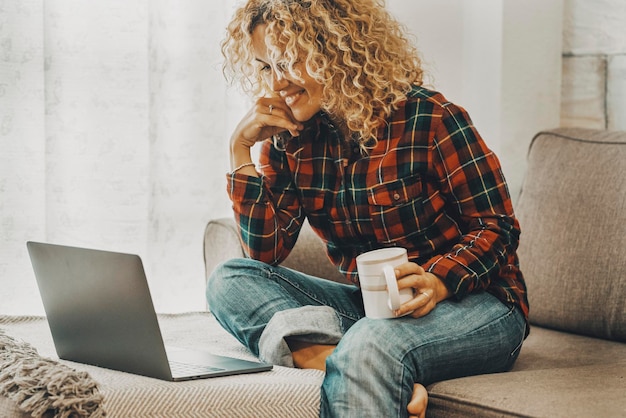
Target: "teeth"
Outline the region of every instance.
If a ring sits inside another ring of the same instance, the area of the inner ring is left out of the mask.
[[[293,105],[294,102],[302,95],[303,91],[298,92],[298,93],[291,95],[285,97],[285,103],[289,106]]]

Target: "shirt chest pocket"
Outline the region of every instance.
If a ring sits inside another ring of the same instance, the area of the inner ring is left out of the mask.
[[[369,188],[368,199],[370,214],[378,241],[386,243],[398,243],[407,239],[410,235],[419,234],[423,227],[421,220],[424,212],[424,206],[421,179],[419,175],[409,177],[375,185]]]

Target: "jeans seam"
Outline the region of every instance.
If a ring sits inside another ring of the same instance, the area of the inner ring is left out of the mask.
[[[405,378],[405,374],[407,373],[407,368],[402,360],[401,365],[401,370],[400,382],[403,382]],[[402,400],[403,386],[401,383],[399,386],[398,384],[398,393],[397,395],[399,400]],[[398,406],[397,412],[397,416],[399,417],[403,416],[401,407],[402,408],[403,406],[401,402]],[[409,399],[411,399],[411,396],[409,396]],[[401,359],[404,360],[404,357]],[[415,379],[410,379],[413,380]],[[410,390],[412,389],[411,387]]]
[[[270,277],[274,275],[278,277],[283,281],[287,283],[295,289],[303,294],[308,297],[314,300],[321,306],[327,306],[322,300],[312,293],[307,291],[309,289],[298,286],[298,284],[290,280],[279,272],[271,269],[266,269],[266,274]],[[341,317],[345,317],[351,320],[357,321],[361,317],[353,317],[347,312],[337,308],[338,307],[332,307],[335,312]]]
[[[510,354],[509,356],[512,357],[518,354],[522,347],[525,340],[526,334],[527,323],[524,321],[523,326],[522,336],[518,344],[517,345]],[[514,312],[518,308],[513,307]]]

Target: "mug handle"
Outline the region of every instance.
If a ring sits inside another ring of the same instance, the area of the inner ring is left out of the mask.
[[[389,297],[388,300],[388,305],[391,310],[395,310],[399,309],[401,304],[400,299],[399,291],[396,277],[395,272],[393,267],[389,265],[385,265],[383,269],[383,273],[387,284],[387,289]]]

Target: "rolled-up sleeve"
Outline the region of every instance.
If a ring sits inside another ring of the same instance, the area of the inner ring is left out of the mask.
[[[442,118],[436,131],[433,146],[434,166],[439,178],[441,190],[451,207],[455,207],[459,217],[458,224],[463,226],[461,239],[447,252],[433,257],[424,264],[425,269],[441,278],[456,297],[460,298],[475,289],[486,289],[494,278],[500,278],[502,270],[511,265],[517,264],[515,252],[518,245],[520,230],[518,222],[514,215],[511,201],[506,183],[496,156],[486,145],[474,127],[468,115],[463,109],[452,104],[447,104]]]
[[[235,219],[239,228],[241,241],[245,251],[249,257],[274,265],[278,264],[286,258],[295,244],[302,222],[303,215],[301,212],[299,203],[283,153],[267,148],[271,146],[271,142],[265,141],[263,145],[260,164],[261,170],[260,177],[249,176],[238,173],[228,173],[227,178],[227,191],[232,203]]]

